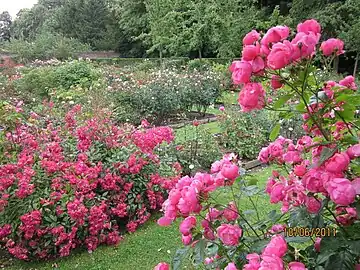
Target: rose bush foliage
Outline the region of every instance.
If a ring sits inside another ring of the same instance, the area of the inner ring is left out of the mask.
[[[146,121],[139,128],[113,125],[107,113],[99,114],[93,118],[88,119],[83,116],[81,107],[77,105],[67,112],[64,119],[59,119],[53,112],[53,104],[48,104],[41,114],[31,113],[29,119],[25,120],[18,119],[12,130],[2,130],[4,135],[0,149],[3,157],[0,167],[0,244],[16,257],[23,260],[48,258],[69,255],[74,248],[84,246],[91,252],[100,244],[117,244],[125,231],[134,232],[137,227],[148,220],[152,212],[160,207],[165,200],[168,190],[172,188],[178,178],[181,168],[178,164],[164,164],[155,153],[155,149],[162,143],[170,143],[174,138],[172,129],[166,127],[156,128],[148,127]],[[12,108],[21,115],[21,107]]]
[[[178,250],[172,264],[172,269],[179,269],[183,258],[190,256],[195,267],[204,264],[207,269],[247,270],[286,269],[296,270],[311,269],[360,269],[360,202],[359,177],[360,167],[359,120],[354,117],[356,108],[360,103],[360,97],[353,76],[348,76],[338,82],[319,80],[316,68],[312,64],[316,53],[320,54],[325,65],[329,66],[333,59],[344,52],[344,43],[337,39],[329,39],[319,44],[321,36],[321,25],[313,19],[300,23],[295,34],[286,26],[277,26],[270,29],[263,35],[254,30],[244,37],[242,59],[233,63],[230,68],[234,84],[243,84],[239,97],[239,104],[244,112],[266,108],[283,112],[283,117],[288,120],[296,114],[302,115],[305,135],[295,141],[279,136],[280,124],[275,125],[270,135],[272,142],[261,150],[258,158],[261,162],[275,164],[280,169],[274,170],[265,188],[272,204],[281,204],[281,213],[271,212],[266,216],[254,221],[242,208],[238,198],[247,195],[250,199],[263,191],[243,180],[237,157],[232,154],[225,155],[222,160],[213,163],[210,173],[199,173],[192,177],[182,177],[169,193],[169,197],[163,204],[164,216],[157,222],[163,226],[169,225],[177,218],[183,219],[180,230],[185,248]],[[216,202],[218,194],[230,188],[234,200],[226,204]],[[289,233],[292,227],[303,227],[304,231],[294,235]],[[161,263],[153,269],[170,269],[168,263]],[[274,91],[265,91],[263,84],[270,83]],[[332,233],[315,233],[322,229],[330,229]]]

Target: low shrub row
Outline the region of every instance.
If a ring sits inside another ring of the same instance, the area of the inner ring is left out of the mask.
[[[128,120],[133,121],[144,118],[155,124],[161,124],[169,117],[179,114],[188,112],[194,109],[198,112],[205,114],[209,105],[214,104],[216,99],[220,96],[222,88],[223,88],[219,74],[212,71],[199,72],[195,71],[180,72],[170,69],[151,72],[144,80],[139,80],[134,84],[122,91],[117,91],[116,107],[118,120],[123,121]]]

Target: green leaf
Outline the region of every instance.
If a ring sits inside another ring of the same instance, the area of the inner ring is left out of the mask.
[[[291,243],[305,243],[311,241],[311,238],[309,237],[305,237],[297,236],[295,237],[285,237],[286,242]]]
[[[203,262],[205,258],[205,253],[206,243],[207,243],[205,239],[200,239],[195,246],[194,251],[194,265],[197,266],[203,263]]]
[[[335,270],[333,269],[342,270],[347,270],[354,269],[354,266],[356,262],[356,258],[347,250],[343,250],[339,252],[338,252],[330,257],[326,262],[325,267],[326,270]]]
[[[335,251],[331,252],[321,252],[317,258],[316,262],[318,263],[316,264],[321,264],[327,261],[331,256],[335,254]]]
[[[181,266],[188,253],[190,247],[188,245],[187,247],[180,249],[177,250],[173,259],[172,266],[173,266],[173,270],[176,270],[181,269]]]
[[[285,96],[281,96],[274,104],[273,107],[274,109],[278,109],[282,107],[292,96],[293,95],[283,95]]]
[[[252,186],[247,186],[242,189],[243,192],[245,196],[253,196],[259,193],[260,191],[259,187],[255,185],[250,185]]]
[[[280,123],[279,123],[275,125],[272,130],[269,137],[270,140],[273,141],[277,138],[280,132],[280,127],[281,129]]]

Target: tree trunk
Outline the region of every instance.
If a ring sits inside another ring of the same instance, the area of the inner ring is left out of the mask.
[[[358,52],[357,51],[355,62],[353,73],[353,77],[356,77],[358,64],[359,59],[359,55],[360,53]]]
[[[198,49],[199,55],[199,59],[203,59],[202,58],[201,48]]]

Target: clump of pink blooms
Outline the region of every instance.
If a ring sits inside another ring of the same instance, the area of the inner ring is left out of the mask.
[[[181,167],[177,164],[173,164],[173,177],[162,177],[157,168],[162,162],[155,152],[156,147],[163,143],[170,142],[174,139],[172,130],[166,127],[150,128],[126,126],[115,126],[108,117],[95,118],[84,121],[78,119],[83,109],[77,105],[66,114],[65,120],[56,122],[32,113],[31,122],[18,123],[14,131],[7,133],[4,148],[9,161],[0,166],[0,209],[5,219],[0,221],[0,244],[14,256],[23,260],[38,258],[42,259],[52,257],[69,255],[74,248],[85,245],[88,251],[92,252],[101,244],[115,245],[122,239],[121,231],[133,232],[150,218],[151,212],[161,207],[165,200],[168,190],[172,188],[179,178]],[[11,214],[17,216],[11,221],[6,219]],[[27,205],[18,209],[17,205]]]
[[[274,171],[268,181],[264,192],[269,193],[271,203],[282,203],[281,211],[285,213],[300,207],[306,207],[310,216],[319,213],[325,203],[334,207],[334,224],[345,226],[350,226],[359,220],[355,204],[360,194],[360,179],[351,169],[360,155],[360,142],[351,145],[339,143],[350,133],[352,124],[337,116],[343,110],[348,101],[339,101],[335,98],[344,93],[352,93],[358,89],[354,77],[348,76],[338,82],[330,81],[324,83],[322,91],[326,97],[319,98],[318,102],[306,106],[306,113],[303,113],[304,127],[307,135],[295,141],[280,136],[274,141],[260,151],[258,158],[262,163],[274,163],[289,170],[287,174]],[[281,89],[288,82],[279,70],[295,68],[305,62],[310,61],[319,49],[324,57],[336,57],[344,52],[344,44],[341,40],[333,38],[326,40],[319,45],[321,34],[321,25],[315,20],[311,19],[297,25],[297,33],[293,36],[288,26],[277,26],[270,29],[263,36],[254,29],[244,37],[241,61],[234,61],[230,67],[234,84],[241,85],[238,101],[243,111],[247,112],[264,108],[267,104],[266,91],[260,82],[264,77],[268,79],[273,90]],[[170,225],[176,218],[183,217],[180,227],[183,244],[193,247],[201,240],[192,238],[194,233],[200,233],[202,241],[215,243],[225,249],[231,247],[243,248],[243,235],[247,228],[240,222],[245,220],[234,201],[225,206],[211,206],[208,200],[212,192],[221,187],[233,185],[239,175],[239,168],[235,158],[226,155],[222,160],[214,162],[211,168],[211,173],[198,173],[193,177],[182,177],[171,191],[163,206],[164,216],[157,222],[162,226]],[[251,253],[246,255],[247,263],[242,268],[248,270],[284,269],[297,270],[305,270],[306,266],[300,261],[289,262],[284,260],[289,248],[283,235],[285,224],[276,224],[264,234],[271,237],[270,241],[260,253]],[[229,264],[223,269],[236,270],[238,262],[218,255],[204,260],[205,265],[212,265],[223,258]],[[314,248],[315,252],[321,252],[321,238],[315,238]],[[153,269],[169,269],[169,264],[161,263]],[[315,120],[324,121],[325,125],[319,125]]]
[[[264,108],[266,103],[265,92],[261,83],[253,81],[254,78],[263,76],[269,70],[276,71],[291,65],[294,65],[304,59],[308,59],[315,55],[316,49],[320,39],[321,26],[317,21],[312,19],[299,24],[297,28],[297,32],[293,40],[288,40],[291,35],[290,29],[286,26],[278,26],[271,28],[262,36],[254,29],[243,38],[243,45],[242,57],[240,61],[234,61],[230,67],[234,84],[243,84],[242,90],[239,95],[239,103],[243,111],[249,111]],[[323,42],[320,48],[324,56],[337,55],[344,53],[344,45],[341,40],[332,38]],[[271,80],[271,85],[273,89],[278,89],[282,87],[283,83],[278,75],[272,75]]]

